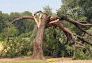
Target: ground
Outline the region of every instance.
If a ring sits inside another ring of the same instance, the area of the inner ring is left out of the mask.
[[[70,58],[49,58],[45,60],[41,61],[42,60],[31,60],[31,58],[29,57],[20,57],[18,58],[2,58],[0,59],[0,63],[92,63],[92,60],[73,60]]]

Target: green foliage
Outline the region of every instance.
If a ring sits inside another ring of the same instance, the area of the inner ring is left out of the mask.
[[[25,16],[31,16],[32,14],[31,12],[27,11],[26,11],[22,13],[14,12],[9,14],[3,13],[0,11],[0,49],[2,45],[2,49],[4,50],[0,50],[0,57],[12,57],[28,55],[28,56],[32,54],[32,51],[33,41],[35,37],[37,32],[37,28],[35,27],[33,26],[35,26],[33,21],[31,20],[26,19],[17,21],[12,24],[11,25],[12,20],[16,18],[16,17]],[[69,41],[68,43],[64,33],[60,30],[59,29],[59,28],[50,27],[45,30],[45,37],[43,45],[44,54],[47,56],[58,57],[73,57],[73,56],[77,59],[91,59],[92,57],[92,46],[91,46],[86,43],[82,42],[79,40],[76,41],[82,43],[83,47],[76,49],[76,47],[74,48],[70,43]],[[63,3],[61,7],[57,12],[57,14],[60,18],[63,15],[65,15],[74,19],[79,21],[84,21],[89,20],[90,22],[92,18],[91,13],[92,15],[92,0],[62,0],[62,4]],[[92,37],[87,35],[88,34],[83,34],[82,32],[77,29],[76,28],[75,26],[69,23],[65,22],[63,22],[65,27],[69,28],[72,32],[75,32],[80,35],[83,35],[83,38],[86,38],[84,39],[90,42],[92,41]],[[53,15],[51,16],[56,16],[56,14],[51,12],[53,11],[51,9],[49,6],[47,6],[43,8],[46,13],[50,16]],[[89,28],[88,26],[87,30],[90,34],[92,32],[92,28],[88,29]]]
[[[48,6],[44,7],[43,8],[44,12],[48,14],[50,17],[52,14],[52,9]]]
[[[81,60],[86,59],[92,59],[92,53],[91,55],[92,51],[92,47],[89,45],[87,45],[83,48],[76,49],[75,54],[75,58],[78,59],[83,59]]]
[[[62,3],[64,4],[62,4],[60,9],[57,11],[57,15],[60,17],[63,15],[67,16],[77,21],[83,21],[87,22],[91,21],[92,17],[91,15],[92,13],[91,9],[92,10],[91,6],[92,8],[92,2],[91,4],[92,0],[62,0]],[[66,44],[67,53],[69,53],[70,51],[71,56],[75,57],[77,59],[92,59],[92,57],[91,56],[92,54],[91,54],[92,50],[91,51],[92,46],[91,46],[84,42],[81,43],[83,44],[83,49],[82,47],[77,49],[76,51],[77,46],[76,48],[75,46],[73,47],[69,46],[69,44]],[[69,23],[64,22],[65,26],[71,29],[72,32],[76,32],[76,34],[80,35],[84,38],[85,38],[86,41],[91,42],[92,42],[92,38],[91,40],[92,37],[86,34],[85,35],[74,26]],[[91,33],[91,29],[89,29],[87,28],[89,33]],[[81,42],[80,40],[77,40],[77,42]]]
[[[27,55],[31,55],[32,53],[32,42],[35,36],[36,30],[33,30],[34,26],[34,22],[32,20],[32,22],[29,20],[22,20],[24,21],[21,20],[17,21],[12,24],[11,23],[14,18],[17,17],[27,15],[25,16],[30,16],[33,14],[27,11],[26,11],[22,13],[16,13],[18,12],[12,13],[10,15],[0,12],[0,42],[2,42],[3,49],[4,50],[0,51],[0,57],[13,57]]]
[[[0,57],[14,57],[27,55],[31,55],[32,54],[31,50],[32,52],[32,41],[31,43],[30,38],[21,38],[17,37],[19,38],[12,38],[11,40],[3,42],[3,46],[4,48],[0,53]]]
[[[92,17],[92,2],[91,4],[92,0],[78,0],[78,5],[83,9],[84,13],[84,15],[88,18],[86,19],[92,23],[92,19],[91,21]]]
[[[45,40],[43,46],[44,54],[48,56],[48,55],[54,57],[62,57],[60,56],[65,57],[66,56],[67,57],[71,57],[73,54],[73,50],[72,46],[69,45],[69,42],[68,44],[64,34],[61,30],[58,29],[60,28],[49,27],[51,28],[46,29],[45,32],[45,37],[47,37],[43,40]]]
[[[18,31],[15,27],[7,28],[9,27],[5,28],[4,29],[2,33],[3,37],[6,38],[10,36],[17,36],[18,32]]]
[[[57,31],[59,31],[57,29],[53,28],[48,28],[50,29],[46,29],[45,38],[46,36],[44,43],[43,47],[44,45],[44,49],[45,55],[49,55],[54,57],[59,56],[60,56],[60,52],[59,54],[61,48],[60,45],[61,45],[58,39]]]

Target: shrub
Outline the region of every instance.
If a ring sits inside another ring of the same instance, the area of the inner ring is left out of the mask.
[[[3,47],[5,48],[1,51],[3,52],[0,52],[0,56],[3,57],[13,57],[27,55],[28,54],[29,55],[33,54],[31,53],[32,49],[32,42],[31,42],[29,38],[29,41],[26,37],[25,39],[21,38],[15,38],[15,39],[8,41],[3,42]],[[27,40],[26,41],[26,39],[27,39]],[[30,53],[29,54],[29,52],[30,52]]]

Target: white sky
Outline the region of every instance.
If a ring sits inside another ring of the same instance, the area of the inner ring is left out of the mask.
[[[53,12],[54,12],[59,9],[61,4],[61,0],[0,0],[0,11],[8,13],[13,12],[17,12],[30,11],[32,12],[35,11],[33,12],[38,11],[44,9],[42,8],[48,5],[51,7]]]

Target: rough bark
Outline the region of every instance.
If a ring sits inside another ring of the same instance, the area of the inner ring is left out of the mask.
[[[34,41],[33,50],[32,60],[33,59],[38,59],[42,60],[45,59],[43,53],[42,45],[43,43],[44,36],[44,32],[46,24],[47,18],[46,20],[46,16],[42,17],[44,18],[40,18],[39,22],[40,22],[38,26],[38,29],[36,37]]]

